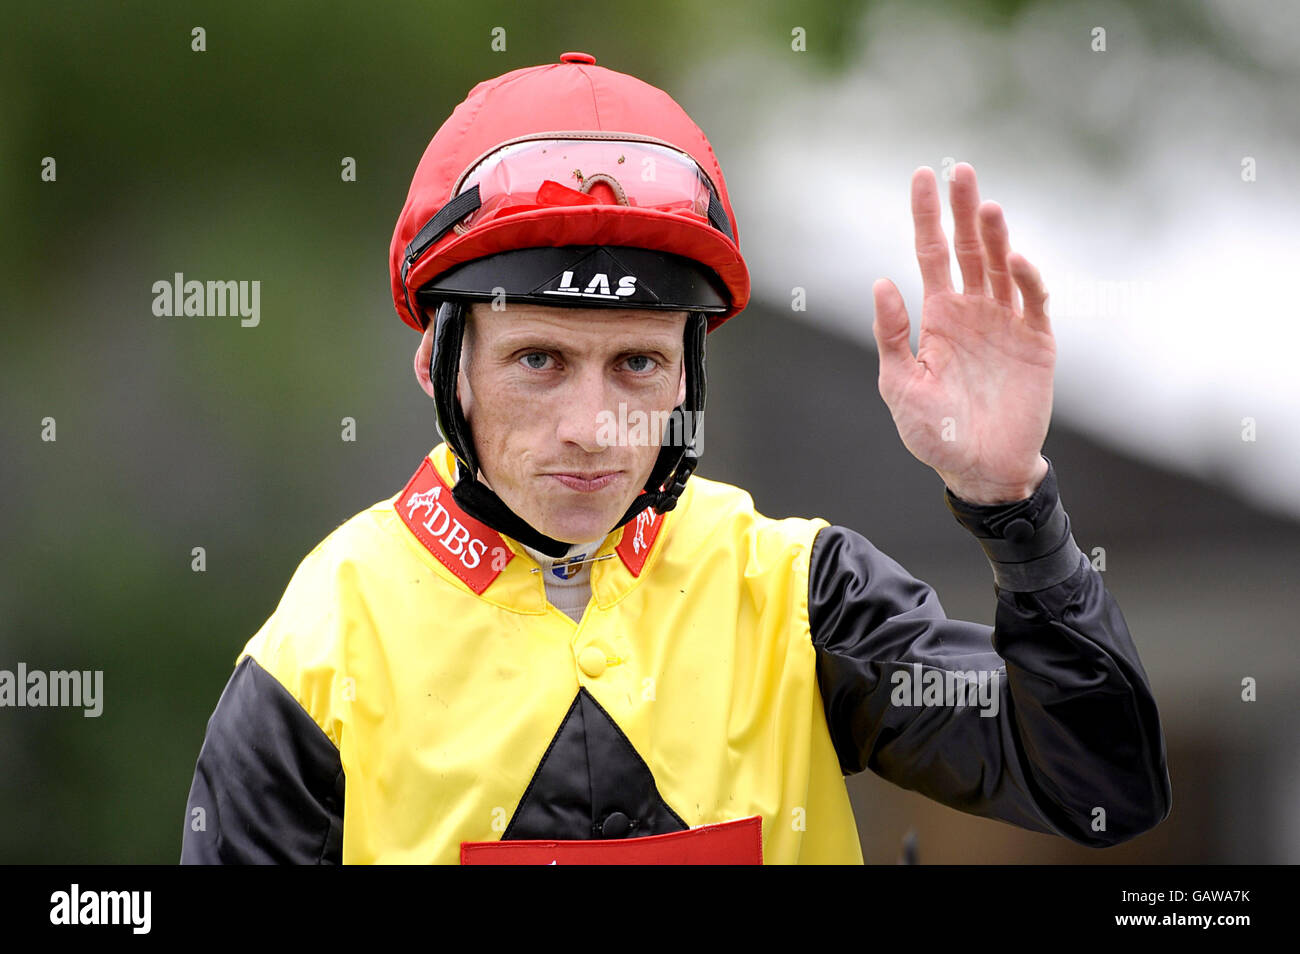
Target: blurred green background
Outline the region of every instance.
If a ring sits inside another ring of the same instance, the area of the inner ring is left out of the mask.
[[[104,670],[104,715],[86,720],[79,710],[0,709],[0,862],[174,862],[179,856],[184,804],[206,723],[241,647],[272,611],[297,562],[338,523],[399,489],[437,438],[432,409],[410,372],[418,336],[396,319],[388,293],[387,246],[416,164],[434,131],[475,82],[576,49],[672,92],[699,121],[746,100],[745,86],[679,89],[692,67],[721,54],[787,56],[793,23],[807,28],[809,50],[796,66],[814,84],[849,68],[863,3],[817,0],[793,3],[484,3],[46,3],[7,8],[0,59],[0,245],[2,249],[0,376],[0,668]],[[944,601],[950,614],[991,621],[992,594],[982,557],[941,508],[939,483],[904,452],[874,391],[874,355],[820,330],[795,334],[791,317],[757,304],[715,338],[704,474],[749,486],[764,509],[842,516],[936,584],[950,572],[967,595]],[[864,526],[873,511],[837,510],[834,452],[805,472],[763,474],[761,451],[791,434],[778,415],[752,420],[756,397],[777,403],[805,373],[831,361],[850,392],[820,433],[860,426],[887,447],[870,476],[900,491],[943,542],[925,550],[908,527]],[[1039,846],[1015,856],[1080,860],[1070,846],[1020,832],[924,806],[911,794],[854,788],[865,832],[877,799],[894,798],[878,839],[864,833],[868,861],[889,862],[900,832],[920,826],[922,860],[981,860],[1005,844]],[[236,318],[155,318],[151,286],[178,271],[193,279],[261,280],[261,324],[244,329]],[[1150,6],[1123,4],[1126,16],[1148,23],[1170,41],[1231,58],[1189,3],[1172,19]],[[1194,844],[1195,830],[1227,803],[1206,804],[1183,832],[1127,859],[1220,860],[1234,854]],[[913,4],[996,32],[1010,27],[1031,3]],[[1103,449],[1065,443],[1047,451],[1078,488]],[[925,818],[957,826],[971,853],[954,857],[926,837]],[[1236,522],[1294,545],[1292,524],[1253,514]],[[753,187],[734,197],[744,246],[747,208],[774,198]],[[729,133],[714,141],[724,170],[745,145]],[[1127,489],[1107,500],[1077,501],[1100,521]],[[961,570],[923,562],[936,550],[952,550]],[[356,419],[357,441],[340,440],[341,418]],[[206,52],[191,51],[191,28],[206,29]],[[356,158],[356,182],[340,180],[343,158]],[[57,181],[41,181],[41,160],[56,159]],[[56,419],[57,441],[40,440],[43,418]],[[195,546],[206,548],[206,572],[190,569]],[[506,28],[506,51],[493,52],[491,30]]]

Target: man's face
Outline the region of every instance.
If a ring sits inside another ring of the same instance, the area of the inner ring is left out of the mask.
[[[611,530],[644,485],[659,453],[660,429],[651,426],[647,440],[637,441],[636,421],[658,421],[684,400],[683,336],[687,313],[605,308],[580,309],[514,304],[499,312],[480,302],[469,308],[457,393],[473,436],[483,478],[510,509],[543,534],[570,544],[600,539]],[[633,440],[618,440],[620,419],[629,422],[625,431]],[[429,333],[421,349],[427,370]]]

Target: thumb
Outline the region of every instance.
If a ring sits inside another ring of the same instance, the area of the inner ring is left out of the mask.
[[[902,296],[891,280],[879,278],[872,286],[875,314],[873,330],[881,362],[881,377],[900,371],[908,371],[915,361],[910,348],[910,322]]]

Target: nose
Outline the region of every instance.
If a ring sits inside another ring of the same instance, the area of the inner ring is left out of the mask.
[[[601,368],[594,362],[593,365],[579,370],[569,378],[558,401],[557,438],[563,443],[580,447],[585,453],[596,454],[603,452],[609,444],[609,437],[615,433],[616,411],[612,403],[612,393]]]

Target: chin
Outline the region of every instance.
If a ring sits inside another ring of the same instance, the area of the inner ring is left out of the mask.
[[[555,515],[558,519],[550,520],[548,528],[538,527],[544,534],[558,540],[572,544],[585,543],[604,538],[613,528],[615,523],[625,510],[626,506],[615,513],[593,514],[589,512],[567,515]]]
[[[550,532],[543,531],[548,536],[569,544],[586,543],[595,540],[602,540],[610,531],[617,517],[613,517],[608,522],[585,524],[567,524]]]

